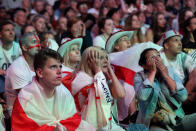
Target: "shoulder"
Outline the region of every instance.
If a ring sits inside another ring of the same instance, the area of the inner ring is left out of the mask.
[[[23,57],[21,56],[15,60],[10,66],[7,70],[7,73],[10,74],[10,73],[13,74],[23,74],[24,72],[25,65],[25,61]]]

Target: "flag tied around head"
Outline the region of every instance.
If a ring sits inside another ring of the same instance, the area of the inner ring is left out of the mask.
[[[128,114],[129,105],[131,101],[134,97],[135,93],[133,86],[133,80],[135,73],[140,71],[142,70],[142,66],[141,68],[138,63],[140,56],[140,55],[142,52],[144,50],[148,48],[154,48],[158,50],[159,52],[162,48],[162,47],[158,45],[151,42],[146,42],[144,43],[136,44],[132,47],[124,51],[113,53],[109,54],[110,62],[112,65],[114,69],[114,71],[117,77],[120,81],[121,83],[124,87],[126,91],[126,95],[123,101],[118,102],[119,118],[121,120],[125,118]]]

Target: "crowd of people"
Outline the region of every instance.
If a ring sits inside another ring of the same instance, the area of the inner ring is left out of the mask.
[[[196,0],[15,0],[2,0],[0,3],[0,131],[14,131],[27,130],[32,131],[36,130],[53,131],[122,131],[126,130],[143,131],[196,131],[196,110],[195,106],[196,102]]]

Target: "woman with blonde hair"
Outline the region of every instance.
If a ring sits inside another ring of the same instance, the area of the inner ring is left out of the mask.
[[[63,62],[62,71],[63,77],[67,75],[68,74],[69,74],[75,70],[79,63],[81,59],[81,55],[80,52],[83,40],[83,39],[79,37],[80,38],[76,38],[72,39],[66,38],[62,40],[62,44],[58,50],[58,52],[63,58]]]
[[[116,124],[113,119],[112,108],[114,98],[123,98],[125,95],[125,91],[115,75],[110,65],[106,51],[98,47],[89,47],[83,52],[81,61],[78,67],[78,70],[74,76],[73,74],[71,80],[69,76],[63,78],[62,82],[70,91],[74,97],[75,101],[78,111],[82,117],[83,120],[85,120],[92,125],[98,130],[119,130],[117,131],[124,130]]]

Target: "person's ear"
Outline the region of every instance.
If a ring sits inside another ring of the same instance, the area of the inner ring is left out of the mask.
[[[43,72],[41,68],[37,68],[39,69],[36,69],[36,73],[39,78],[43,78]]]
[[[163,46],[164,46],[165,49],[168,49],[169,47],[168,43],[166,41]]]
[[[115,44],[114,49],[118,51],[119,51],[119,47],[120,49],[119,44]]]
[[[191,31],[191,28],[188,26],[185,28],[189,31]]]
[[[28,51],[27,46],[23,45],[21,45],[22,50],[26,52]]]

